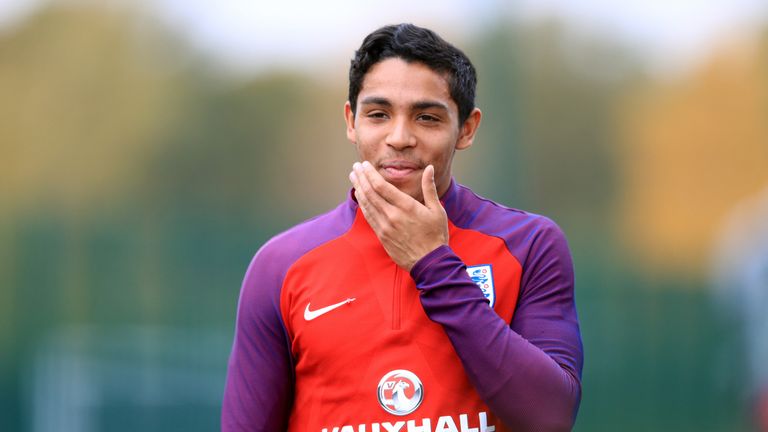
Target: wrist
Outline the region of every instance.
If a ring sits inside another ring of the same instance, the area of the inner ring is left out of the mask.
[[[414,280],[417,281],[427,270],[433,263],[442,259],[447,255],[454,255],[452,249],[446,244],[441,244],[413,263],[411,267],[408,270]]]

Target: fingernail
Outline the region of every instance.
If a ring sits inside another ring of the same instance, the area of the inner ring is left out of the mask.
[[[370,167],[372,165],[367,161],[363,161],[362,164],[363,167],[366,168]]]
[[[353,170],[355,170],[359,169],[360,165],[360,163],[359,162],[355,162],[353,165]]]

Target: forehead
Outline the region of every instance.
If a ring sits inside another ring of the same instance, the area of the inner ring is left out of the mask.
[[[431,99],[440,101],[457,110],[455,102],[451,99],[449,83],[446,74],[436,72],[421,62],[408,62],[399,58],[388,58],[373,65],[365,75],[358,100],[362,100],[366,97],[370,96],[387,98],[391,103],[408,103]]]

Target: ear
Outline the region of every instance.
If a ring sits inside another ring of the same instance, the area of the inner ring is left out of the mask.
[[[475,134],[480,124],[482,116],[482,112],[478,108],[474,108],[465,121],[460,130],[458,139],[455,148],[458,150],[462,150],[470,147],[473,143]]]
[[[346,133],[348,140],[355,145],[357,141],[354,120],[355,122],[355,116],[352,110],[351,105],[349,101],[347,101],[344,106],[344,114],[346,125]]]

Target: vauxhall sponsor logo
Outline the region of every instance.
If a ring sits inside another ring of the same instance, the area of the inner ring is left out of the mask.
[[[439,417],[433,427],[432,419],[426,418],[419,420],[406,420],[391,422],[336,426],[331,428],[323,428],[321,432],[495,432],[495,425],[488,425],[487,412],[481,412],[477,414],[477,421],[470,424],[470,414],[460,414],[456,417],[448,415]],[[423,386],[419,378],[410,371],[399,369],[386,373],[377,386],[377,398],[381,407],[390,414],[404,416],[413,412],[420,406],[424,396]]]
[[[471,427],[468,414],[460,414],[457,419],[452,416],[443,416],[439,417],[433,429],[431,419],[425,418],[418,421],[416,420],[399,421],[394,423],[389,422],[366,424],[360,424],[355,427],[350,425],[338,426],[331,428],[323,428],[321,432],[495,432],[495,426],[487,424],[487,414],[481,411],[478,415],[477,427]]]
[[[408,415],[417,409],[423,400],[423,386],[419,378],[413,373],[407,370],[393,370],[384,375],[378,384],[377,395],[379,403],[384,410],[392,414],[400,416]]]

